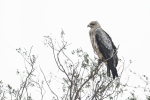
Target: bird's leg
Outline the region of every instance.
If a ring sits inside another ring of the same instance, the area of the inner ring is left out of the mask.
[[[98,59],[98,66],[96,66],[95,71],[96,75],[98,72],[99,65],[102,63],[102,60],[100,59]]]
[[[98,67],[103,61],[103,59],[98,59]]]
[[[110,76],[110,68],[108,67],[107,62],[106,63],[104,58],[101,59],[98,59],[98,66],[103,62],[106,64],[107,68],[107,76],[111,77]]]

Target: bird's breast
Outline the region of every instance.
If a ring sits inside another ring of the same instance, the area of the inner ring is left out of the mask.
[[[92,32],[93,30],[89,32],[91,43],[95,53],[98,55],[99,59],[103,60],[101,59],[103,59],[102,53],[100,51],[96,42],[95,35],[96,34]]]

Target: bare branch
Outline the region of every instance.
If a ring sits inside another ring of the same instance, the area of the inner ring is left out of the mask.
[[[48,87],[52,94],[56,96],[57,100],[59,100],[57,95],[53,92],[49,84],[48,83],[44,73],[40,67],[39,67],[43,75],[45,81]]]

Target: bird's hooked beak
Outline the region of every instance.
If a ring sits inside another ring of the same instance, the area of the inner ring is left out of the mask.
[[[87,27],[90,27],[90,24],[88,24]]]

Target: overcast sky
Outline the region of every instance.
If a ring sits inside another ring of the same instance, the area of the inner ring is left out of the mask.
[[[1,68],[0,73],[0,79],[4,80],[7,82],[12,82],[7,78],[11,78],[16,75],[15,71],[22,65],[24,65],[23,58],[14,50],[20,47],[29,49],[33,45],[34,52],[39,55],[39,62],[44,63],[47,68],[49,63],[47,59],[54,59],[48,56],[49,51],[44,47],[43,40],[44,40],[43,36],[53,34],[57,39],[60,34],[62,28],[68,41],[68,42],[72,43],[71,47],[75,49],[79,47],[83,48],[84,51],[88,52],[92,57],[93,51],[88,34],[89,30],[87,27],[90,21],[97,20],[105,31],[111,36],[116,46],[120,45],[119,50],[119,56],[121,59],[123,55],[127,65],[130,59],[134,63],[129,67],[136,72],[140,74],[145,74],[150,76],[149,70],[150,64],[149,65],[150,47],[149,45],[150,41],[149,39],[150,35],[150,0],[88,0],[29,0],[0,0],[0,47],[1,45],[0,54],[0,64]]]

